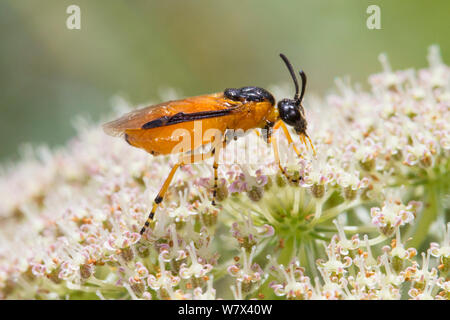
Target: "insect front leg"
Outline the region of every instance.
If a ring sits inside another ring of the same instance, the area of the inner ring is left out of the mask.
[[[279,121],[281,128],[282,128],[285,135],[288,141],[289,145],[293,147],[294,150],[298,157],[302,158],[302,156],[296,147],[290,134],[288,130],[288,129],[284,123],[285,122]]]
[[[300,153],[298,151],[294,145],[291,137],[286,127],[282,121],[280,119],[275,125],[273,129],[273,133],[268,139],[268,143],[271,143],[273,148],[275,159],[281,172],[288,180],[289,181],[293,183],[298,183],[299,179],[294,178],[288,175],[286,171],[282,165],[281,166],[281,161],[279,155],[278,144],[274,134],[281,126],[288,140],[289,144],[292,144],[294,149],[299,157],[301,157]]]

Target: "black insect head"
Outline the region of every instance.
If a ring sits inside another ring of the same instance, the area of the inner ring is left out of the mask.
[[[281,120],[290,126],[294,127],[295,131],[299,134],[303,134],[306,135],[307,123],[305,117],[303,106],[301,104],[305,91],[306,83],[307,81],[305,73],[301,70],[299,73],[302,80],[302,88],[300,94],[298,81],[292,66],[288,59],[284,54],[280,54],[280,56],[285,63],[289,71],[294,82],[295,88],[295,95],[293,99],[284,99],[278,102],[278,109]]]

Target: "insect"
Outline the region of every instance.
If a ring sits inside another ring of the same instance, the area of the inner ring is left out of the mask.
[[[283,175],[293,182],[298,182],[289,176],[282,166],[279,157],[277,142],[273,134],[278,129],[282,129],[289,143],[300,158],[301,154],[295,146],[286,125],[291,126],[299,136],[302,143],[308,148],[308,141],[315,155],[314,146],[306,132],[307,126],[302,100],[304,95],[307,79],[304,71],[298,71],[302,82],[302,87],[300,92],[298,80],[292,65],[285,55],[280,54],[293,80],[295,87],[295,94],[293,99],[283,99],[275,106],[275,100],[272,94],[263,88],[255,87],[230,88],[218,93],[193,97],[181,100],[171,101],[133,111],[116,120],[103,125],[104,131],[108,134],[114,136],[123,136],[130,145],[145,150],[154,156],[175,153],[180,153],[178,162],[174,165],[154,201],[150,214],[140,232],[142,236],[153,220],[156,210],[161,203],[178,168],[188,163],[196,162],[213,157],[214,183],[212,201],[214,206],[217,191],[219,151],[227,145],[227,131],[234,130],[265,129],[263,137],[267,143],[272,144],[275,159]],[[174,132],[178,129],[183,129],[192,134],[191,138],[195,133],[195,122],[200,122],[202,130],[213,129],[220,134],[191,140],[190,147],[180,152],[176,152],[176,147],[179,142],[174,136]],[[209,152],[200,152],[196,151],[201,147],[211,144]]]

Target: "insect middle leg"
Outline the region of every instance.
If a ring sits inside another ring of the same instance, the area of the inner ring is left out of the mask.
[[[211,204],[214,206],[216,205],[215,199],[216,199],[217,192],[218,186],[218,164],[220,152],[222,148],[220,148],[216,150],[216,148],[214,148],[212,152],[214,153],[214,161],[213,165],[214,175],[214,180],[213,195]]]

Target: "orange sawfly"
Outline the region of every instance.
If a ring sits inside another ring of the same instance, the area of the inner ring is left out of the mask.
[[[307,79],[304,71],[298,71],[302,82],[301,91],[294,69],[285,55],[279,54],[289,70],[295,86],[295,94],[293,99],[282,99],[276,106],[274,96],[268,91],[262,88],[252,86],[239,88],[230,88],[218,93],[187,98],[182,100],[170,101],[133,111],[116,120],[103,125],[104,131],[108,134],[114,136],[123,136],[130,145],[145,150],[154,156],[174,153],[179,142],[172,135],[178,129],[183,129],[194,134],[194,122],[200,121],[203,129],[215,129],[220,135],[192,140],[189,148],[180,153],[179,161],[174,165],[154,201],[150,214],[140,232],[141,236],[150,224],[159,205],[163,200],[165,194],[177,169],[185,164],[196,162],[200,155],[201,160],[214,157],[214,183],[212,204],[215,205],[218,175],[217,170],[220,149],[225,147],[227,142],[227,131],[232,130],[266,129],[263,137],[267,142],[272,144],[275,158],[282,173],[291,181],[297,182],[288,176],[281,164],[278,152],[277,142],[272,134],[281,127],[288,141],[298,156],[299,152],[295,147],[286,125],[293,127],[303,143],[308,147],[308,142],[315,153],[313,145],[306,132],[307,128],[307,123],[302,102],[305,91]],[[210,152],[198,153],[194,152],[199,148],[211,144]]]

